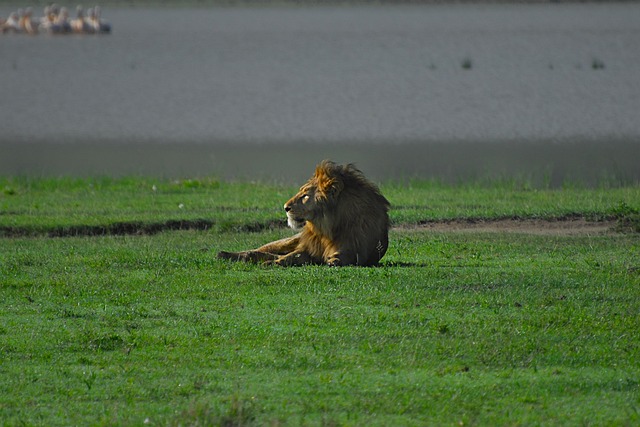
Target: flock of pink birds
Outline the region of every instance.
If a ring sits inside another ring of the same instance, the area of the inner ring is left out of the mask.
[[[4,34],[10,33],[21,34],[36,34],[40,33],[55,34],[103,34],[111,32],[111,24],[101,17],[101,10],[99,6],[92,7],[86,10],[81,6],[76,7],[76,18],[70,18],[68,8],[53,4],[44,8],[44,12],[42,17],[35,17],[33,8],[29,7],[12,12],[7,18],[0,17],[0,32]]]

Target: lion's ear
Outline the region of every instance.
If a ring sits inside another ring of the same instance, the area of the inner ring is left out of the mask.
[[[339,179],[335,179],[335,178],[331,180],[331,184],[326,192],[328,196],[334,198],[338,196],[343,189],[344,187],[344,183]]]
[[[316,177],[317,189],[317,194],[324,198],[333,198],[337,197],[344,187],[342,180],[330,177],[324,174],[322,174]]]
[[[330,161],[326,160],[318,165],[315,172],[315,178],[317,185],[318,192],[328,198],[334,198],[341,192],[344,187],[342,180],[336,177],[336,164]]]

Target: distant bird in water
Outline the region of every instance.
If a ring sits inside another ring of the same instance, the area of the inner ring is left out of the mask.
[[[101,18],[101,10],[100,6],[95,6],[93,12],[94,12],[93,17],[93,25],[97,32],[102,33],[111,33],[111,24]]]
[[[12,12],[9,16],[1,25],[2,33],[20,33],[21,31],[19,20],[19,16],[18,12]]]

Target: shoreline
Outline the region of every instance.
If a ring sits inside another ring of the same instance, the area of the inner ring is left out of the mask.
[[[535,187],[560,187],[571,183],[586,186],[635,184],[640,182],[640,171],[636,165],[640,154],[640,140],[611,138],[607,140],[578,139],[563,141],[407,141],[395,143],[335,142],[318,143],[194,142],[174,143],[146,142],[128,143],[108,141],[94,142],[49,143],[44,141],[0,143],[0,174],[4,176],[139,176],[178,177],[213,176],[225,180],[255,180],[294,184],[308,178],[309,170],[323,158],[342,163],[354,163],[375,181],[404,180],[438,180],[448,183],[507,179],[527,182]]]
[[[179,7],[256,6],[260,7],[281,6],[365,6],[371,5],[376,6],[412,5],[467,4],[567,4],[600,3],[606,4],[613,3],[633,3],[633,0],[348,0],[344,1],[338,0],[188,0],[184,2],[173,0],[105,0],[99,4],[104,7],[134,7]],[[6,7],[17,6],[24,7],[26,3],[15,0],[4,1],[0,0],[0,7]],[[44,6],[52,2],[44,0],[33,0],[27,3],[33,6]],[[60,0],[59,4],[63,6],[78,4],[67,0]]]

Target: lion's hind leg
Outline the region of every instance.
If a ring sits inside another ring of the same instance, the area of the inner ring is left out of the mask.
[[[299,235],[294,236],[282,239],[266,244],[254,250],[251,250],[239,252],[230,252],[222,251],[218,253],[217,257],[220,259],[225,259],[235,261],[240,261],[258,263],[270,263],[294,251],[298,246],[300,239]]]

